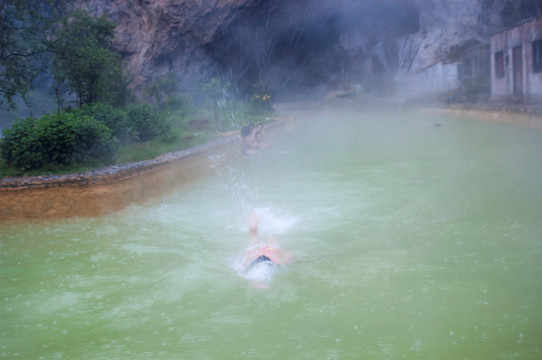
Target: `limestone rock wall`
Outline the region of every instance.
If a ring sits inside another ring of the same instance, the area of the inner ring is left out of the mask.
[[[125,0],[121,1],[99,0],[80,0],[77,5],[89,10],[96,15],[104,15],[116,24],[114,46],[127,62],[131,73],[136,76],[132,87],[137,89],[154,77],[174,72],[178,77],[180,89],[187,90],[194,84],[200,83],[200,79],[208,77],[208,73],[212,71],[213,65],[206,53],[205,46],[214,40],[217,33],[234,21],[240,13],[258,4],[259,0]]]
[[[396,83],[408,80],[408,76],[446,59],[458,51],[472,45],[487,42],[492,32],[518,19],[539,14],[542,10],[542,0],[339,0],[335,1],[315,0],[128,0],[119,1],[99,0],[77,0],[80,5],[99,15],[105,15],[117,24],[115,47],[126,59],[135,78],[133,88],[139,89],[154,77],[171,73],[175,73],[180,91],[193,91],[212,77],[218,76],[236,85],[236,91],[249,96],[255,83],[276,96],[292,99],[292,95],[304,90],[312,90],[324,94],[331,90],[354,84],[364,84],[364,89],[390,95],[397,90]]]

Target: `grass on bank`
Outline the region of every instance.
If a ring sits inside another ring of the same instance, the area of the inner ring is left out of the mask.
[[[98,169],[115,164],[121,164],[152,159],[162,154],[186,149],[213,140],[217,136],[212,134],[202,134],[171,142],[162,142],[154,140],[150,140],[145,142],[129,143],[121,145],[117,151],[115,163],[103,163],[97,162],[93,164],[85,165],[81,164],[65,165],[48,165],[36,170],[30,170],[24,171],[8,165],[0,158],[0,178],[9,176],[14,177],[29,176],[54,175],[85,172]]]
[[[170,128],[166,136],[159,136],[146,141],[119,141],[113,161],[108,162],[94,161],[88,164],[77,163],[68,165],[54,164],[48,164],[38,169],[26,170],[9,165],[0,157],[0,178],[9,177],[55,175],[84,172],[99,169],[110,165],[141,161],[152,159],[162,154],[182,150],[214,140],[222,133],[234,130],[238,130],[243,126],[250,123],[269,122],[268,114],[258,114],[248,111],[247,107],[238,106],[234,109],[223,109],[218,112],[218,124],[213,119],[213,110],[207,108],[195,109],[188,109],[184,108],[179,111],[160,114],[166,118]],[[210,123],[207,129],[192,130],[189,125],[189,120],[208,119]]]

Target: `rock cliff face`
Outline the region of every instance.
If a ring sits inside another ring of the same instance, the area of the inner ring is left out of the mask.
[[[185,84],[197,83],[200,78],[205,78],[213,68],[213,63],[206,53],[206,46],[215,40],[219,32],[230,25],[240,14],[257,5],[259,1],[251,0],[130,0],[119,1],[98,0],[79,0],[79,5],[89,10],[96,15],[104,15],[116,24],[115,50],[119,52],[126,61],[131,72],[135,77],[134,86],[138,87],[156,76],[164,76],[171,72],[175,73],[179,80],[181,89]]]
[[[105,15],[117,24],[115,47],[123,55],[135,77],[134,87],[139,88],[155,77],[174,74],[178,81],[180,91],[192,91],[215,75],[235,84],[241,94],[250,94],[255,86],[277,97],[289,98],[308,92],[322,96],[330,90],[353,84],[362,84],[369,91],[386,94],[393,93],[395,80],[445,59],[458,50],[475,44],[487,42],[492,32],[519,19],[540,14],[542,7],[541,0],[363,0],[218,0],[128,0],[112,2],[108,0],[80,0],[80,5],[99,15]]]
[[[484,1],[462,0],[453,1],[417,0],[417,6],[420,10],[420,31],[415,34],[398,39],[398,45],[400,49],[400,70],[406,72],[415,71],[430,65],[437,61],[444,60],[458,49],[467,47],[481,43],[487,43],[492,32],[501,27],[502,21],[498,14],[503,5],[504,1]]]

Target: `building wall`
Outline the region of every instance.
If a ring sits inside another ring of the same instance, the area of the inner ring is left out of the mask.
[[[542,17],[527,22],[513,28],[507,29],[496,34],[491,39],[491,54],[490,52],[492,86],[491,95],[494,100],[507,100],[511,99],[528,103],[537,103],[542,102],[542,72],[538,73],[533,73],[533,61],[532,42],[538,40],[542,39]],[[522,63],[522,93],[518,94],[514,94],[514,79],[513,56],[513,49],[518,46],[521,46]],[[495,54],[500,51],[503,51],[504,77],[500,78],[496,76],[496,69]]]

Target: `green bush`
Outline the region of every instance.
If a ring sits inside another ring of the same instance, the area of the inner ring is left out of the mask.
[[[189,98],[183,97],[173,96],[166,99],[162,107],[158,111],[158,115],[164,118],[166,122],[170,123],[172,127],[180,127],[184,128],[188,127],[188,122],[189,118],[192,118],[195,112],[195,108],[193,104]]]
[[[166,111],[166,112],[180,116],[185,118],[191,116],[195,111],[195,107],[190,98],[184,97],[174,96],[170,96],[172,97],[167,98],[165,102],[162,110]]]
[[[83,106],[82,108],[74,110],[75,112],[79,112],[83,115],[90,116],[106,125],[112,131],[112,135],[122,140],[127,141],[131,140],[137,137],[134,129],[130,125],[125,112],[110,105],[105,103],[92,103],[94,104]]]
[[[160,136],[167,136],[170,130],[170,125],[165,118],[161,117],[147,104],[130,105],[127,110],[127,120],[133,130],[139,141],[145,141],[153,139]]]
[[[113,159],[115,151],[115,144],[111,136],[111,130],[102,123],[88,116],[84,116],[74,113],[58,113],[46,115],[40,118],[28,118],[17,122],[10,128],[3,130],[3,138],[0,142],[0,155],[7,164],[25,170],[32,170],[49,166],[83,164],[95,164],[99,162],[108,163]]]

